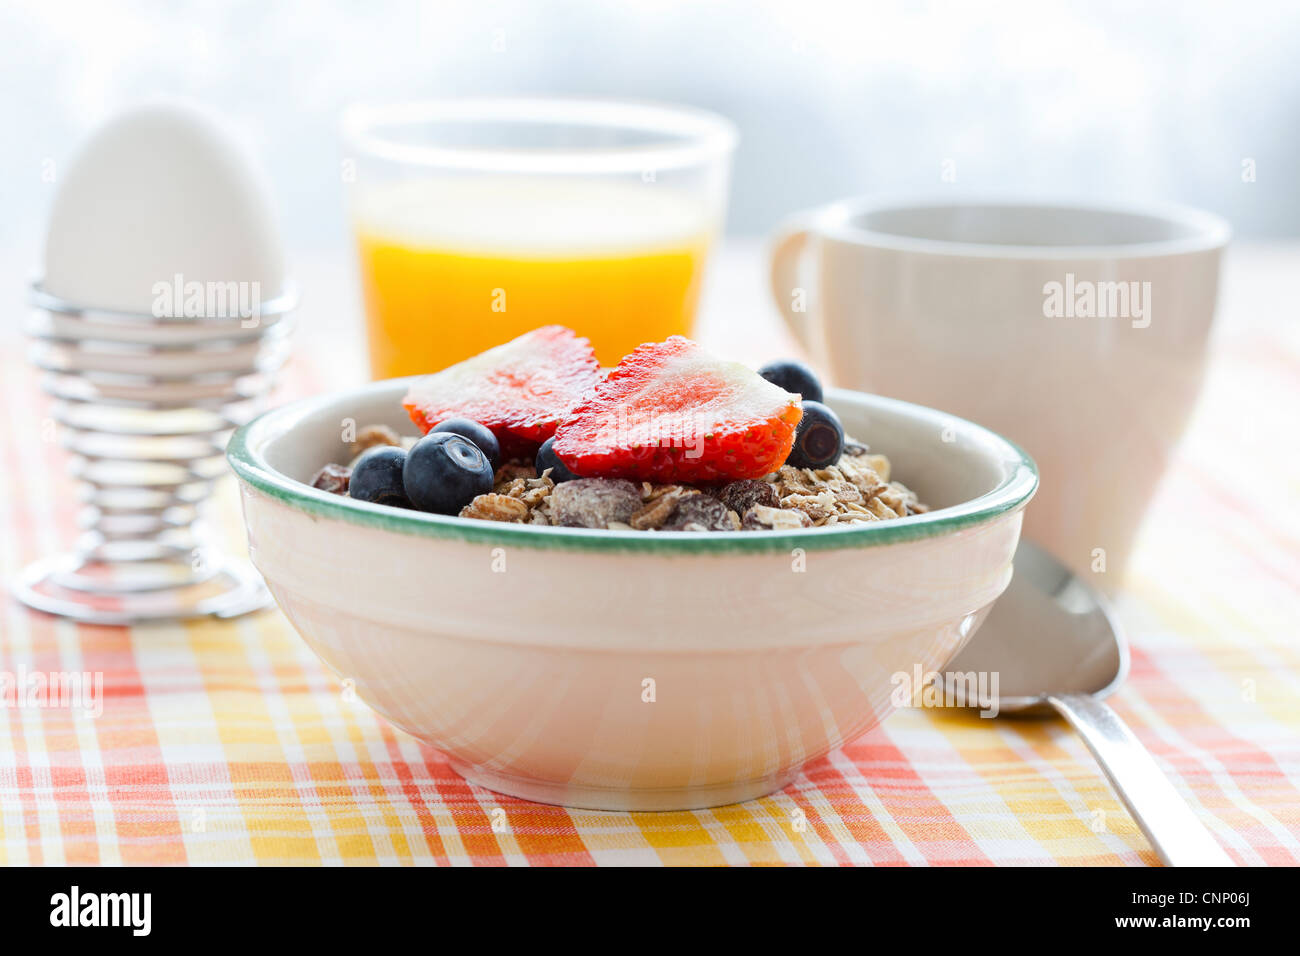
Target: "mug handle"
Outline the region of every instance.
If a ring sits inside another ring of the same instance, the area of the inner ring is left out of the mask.
[[[769,270],[771,291],[776,305],[792,334],[806,352],[811,355],[813,348],[813,333],[807,309],[801,312],[793,310],[791,301],[794,290],[798,287],[800,269],[809,240],[813,234],[808,220],[800,218],[783,225],[769,251]]]

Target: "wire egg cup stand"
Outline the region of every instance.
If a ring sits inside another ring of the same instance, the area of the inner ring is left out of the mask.
[[[297,292],[291,290],[264,304],[249,318],[177,318],[83,308],[50,295],[37,283],[32,287],[35,310],[26,328],[33,341],[31,361],[44,372],[42,389],[54,398],[52,416],[82,488],[81,536],[71,552],[40,560],[23,569],[13,589],[18,599],[34,609],[84,622],[117,625],[211,616],[232,617],[268,606],[270,597],[250,563],[227,556],[214,543],[201,515],[218,479],[228,473],[223,454],[232,430],[255,415],[286,358]]]

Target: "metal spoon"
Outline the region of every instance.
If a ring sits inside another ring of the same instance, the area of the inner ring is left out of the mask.
[[[1080,734],[1112,786],[1163,862],[1172,866],[1234,866],[1229,857],[1200,822],[1124,722],[1102,699],[1112,693],[1127,675],[1129,660],[1127,646],[1116,618],[1099,595],[1046,552],[1022,539],[1014,560],[1014,579],[969,643],[946,668],[944,678],[950,699],[964,706],[988,707],[988,702],[965,701],[965,692],[976,686],[959,674],[997,674],[996,697],[997,713],[1050,714],[1054,708]]]

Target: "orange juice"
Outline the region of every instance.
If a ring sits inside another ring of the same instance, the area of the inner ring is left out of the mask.
[[[543,183],[531,181],[425,182],[386,187],[359,203],[355,215],[367,316],[371,371],[378,378],[435,371],[544,324],[563,324],[590,338],[602,364],[613,365],[642,342],[690,333],[713,222],[703,210],[652,184]]]

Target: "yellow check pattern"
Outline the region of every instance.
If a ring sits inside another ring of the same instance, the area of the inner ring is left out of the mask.
[[[599,813],[530,804],[468,786],[438,753],[389,726],[340,687],[275,611],[238,620],[126,629],[81,626],[34,614],[7,600],[0,621],[0,670],[38,669],[103,672],[104,708],[98,719],[61,709],[0,707],[0,863],[387,864],[1115,864],[1152,865],[1154,856],[1079,741],[1058,721],[987,721],[948,712],[906,711],[814,765],[784,792],[740,806],[666,814]],[[1300,357],[1295,342],[1256,332],[1222,344],[1197,418],[1146,525],[1127,594],[1119,606],[1133,642],[1133,670],[1115,705],[1230,854],[1242,864],[1294,864],[1300,860],[1300,651],[1294,639],[1300,560],[1300,488],[1293,411],[1300,406]],[[0,427],[0,572],[8,581],[27,560],[56,551],[75,534],[73,499],[58,450],[41,440],[42,413],[32,414],[35,379],[16,355],[4,362]],[[229,487],[222,508],[224,533],[237,544],[242,534]],[[311,390],[303,364],[286,392]]]

